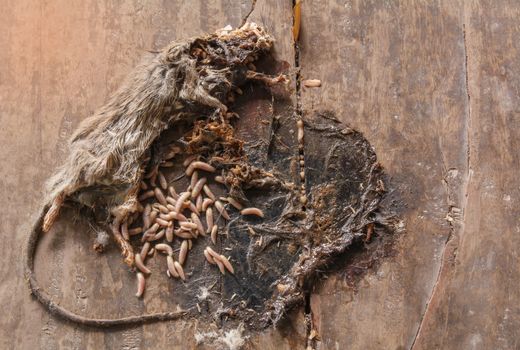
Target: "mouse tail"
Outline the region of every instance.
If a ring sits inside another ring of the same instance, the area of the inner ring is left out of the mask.
[[[60,207],[55,207],[56,200],[51,204],[45,205],[42,210],[29,235],[26,245],[24,261],[24,275],[29,287],[31,294],[53,315],[67,321],[88,327],[103,328],[131,326],[135,326],[150,323],[180,319],[188,313],[186,311],[157,313],[144,315],[137,315],[114,319],[105,319],[91,318],[79,315],[61,306],[56,302],[52,300],[52,298],[37,282],[34,270],[34,260],[40,237],[45,231],[45,223],[54,223],[48,220],[55,220]]]

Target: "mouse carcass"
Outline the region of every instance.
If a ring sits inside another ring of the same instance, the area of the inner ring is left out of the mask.
[[[42,230],[48,232],[59,215],[60,208],[67,202],[90,208],[97,213],[101,213],[107,223],[113,216],[112,233],[121,250],[127,264],[133,266],[134,256],[132,248],[116,229],[127,216],[139,209],[137,195],[142,177],[150,157],[150,146],[166,128],[175,128],[176,123],[187,121],[212,111],[212,117],[225,123],[229,115],[225,104],[229,93],[249,80],[258,80],[268,83],[284,82],[285,77],[272,78],[254,71],[254,62],[271,49],[273,40],[261,27],[248,22],[241,28],[234,30],[226,28],[213,34],[170,44],[156,55],[151,61],[138,67],[128,78],[121,88],[92,116],[83,121],[71,138],[69,156],[48,183],[47,206]]]

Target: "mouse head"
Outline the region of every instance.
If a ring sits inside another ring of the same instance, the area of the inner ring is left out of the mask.
[[[255,70],[254,62],[271,50],[274,40],[260,27],[253,23],[247,23],[240,28],[234,30],[229,26],[219,30],[212,34],[190,40],[185,43],[173,43],[164,50],[161,56],[163,63],[170,68],[172,80],[177,83],[182,80],[184,85],[180,89],[182,98],[192,100],[217,108],[225,109],[224,104],[229,93],[233,87],[241,85],[245,82],[247,71]]]

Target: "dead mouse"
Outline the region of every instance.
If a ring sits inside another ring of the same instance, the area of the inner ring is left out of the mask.
[[[252,23],[247,23],[237,30],[225,28],[212,34],[169,44],[147,63],[139,66],[127,79],[120,89],[93,115],[82,122],[71,138],[68,157],[48,183],[48,192],[45,205],[29,237],[25,260],[25,275],[33,295],[53,314],[73,322],[94,327],[103,327],[138,324],[175,319],[182,316],[184,312],[169,312],[116,319],[93,319],[77,315],[56,304],[47,293],[39,287],[34,274],[34,256],[40,235],[50,230],[64,204],[90,208],[105,217],[105,222],[113,222],[112,227],[117,226],[138,208],[137,196],[152,144],[164,130],[175,127],[177,123],[202,111],[226,122],[226,104],[228,93],[249,80],[259,80],[267,84],[281,80],[251,71],[252,63],[271,49],[273,40],[262,28]],[[134,265],[134,255],[132,247],[114,228],[112,234],[129,266]]]

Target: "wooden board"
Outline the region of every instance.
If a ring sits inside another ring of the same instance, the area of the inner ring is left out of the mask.
[[[520,9],[516,3],[505,2],[500,6],[490,0],[464,4],[464,17],[465,43],[467,58],[467,99],[470,107],[467,113],[467,149],[468,179],[463,190],[464,202],[461,228],[450,243],[436,291],[433,296],[416,343],[418,349],[446,348],[499,349],[520,349],[519,331],[520,327],[520,291],[518,282],[520,278],[520,244],[517,238],[520,231],[518,201],[520,197],[518,177],[520,162],[518,151],[520,137],[519,126],[519,102],[520,45],[516,39],[520,30],[517,24]]]
[[[514,1],[421,1],[303,0],[299,59],[302,77],[322,80],[322,88],[302,89],[300,98],[305,118],[311,118],[315,111],[333,111],[341,121],[364,133],[390,177],[390,189],[401,204],[396,209],[406,228],[394,248],[394,255],[352,287],[341,268],[319,284],[312,293],[309,314],[321,340],[310,345],[320,349],[466,349],[519,349],[520,310],[518,221],[520,192],[516,174],[520,168],[518,98],[520,69],[517,19],[520,14],[520,6]],[[100,1],[58,1],[46,2],[6,0],[0,14],[0,138],[3,146],[0,150],[0,231],[3,235],[0,294],[4,307],[0,322],[0,348],[83,349],[196,348],[194,334],[207,331],[194,321],[182,321],[106,332],[79,328],[50,317],[29,295],[22,274],[22,247],[41,203],[43,183],[67,153],[67,139],[78,123],[102,104],[143,56],[173,40],[201,34],[230,24],[236,27],[252,7],[251,1]],[[63,225],[55,237],[46,237],[42,249],[51,253],[39,267],[38,275],[52,295],[82,314],[99,315],[159,311],[172,306],[166,279],[159,282],[144,305],[122,287],[133,284],[116,251],[96,260],[90,247],[91,240],[72,225]],[[276,37],[276,57],[293,65],[295,54],[292,41],[292,2],[258,0],[249,19],[265,26]],[[263,349],[305,349],[308,332],[302,309],[298,309],[283,327],[251,335],[245,347]]]
[[[518,229],[518,216],[513,203],[519,199],[513,173],[519,169],[519,160],[514,150],[517,143],[517,96],[518,46],[514,38],[518,29],[513,23],[518,13],[518,5],[511,2],[474,2],[450,1],[432,2],[410,1],[373,2],[361,1],[305,1],[302,10],[301,65],[303,78],[322,79],[323,87],[302,90],[302,103],[306,117],[312,116],[313,111],[332,110],[346,123],[362,132],[373,145],[380,160],[392,178],[391,187],[406,205],[402,213],[406,229],[396,248],[396,256],[363,279],[356,291],[346,285],[345,277],[340,273],[330,276],[312,296],[311,309],[313,320],[321,338],[317,348],[384,349],[463,349],[518,348],[517,330],[520,317],[518,306],[518,247],[513,237]]]

